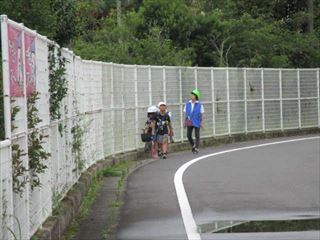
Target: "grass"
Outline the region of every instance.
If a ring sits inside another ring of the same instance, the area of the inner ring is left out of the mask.
[[[103,172],[103,176],[106,177],[121,177],[123,174],[123,172],[119,170],[109,169],[105,169]]]
[[[135,163],[132,161],[123,161],[121,162],[116,164],[103,170],[102,171],[102,175],[105,177],[120,177],[119,181],[117,183],[117,194],[119,194],[120,189],[123,187],[124,181],[129,172],[130,167]]]
[[[102,175],[105,177],[121,177],[127,174],[129,170],[129,169],[133,164],[135,162],[131,161],[123,161],[102,170]]]
[[[114,201],[113,203],[112,201],[111,207],[114,208],[120,208],[123,204],[123,202],[121,201]]]

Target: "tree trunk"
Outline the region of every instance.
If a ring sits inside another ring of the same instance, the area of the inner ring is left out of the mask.
[[[117,0],[116,2],[117,10],[117,23],[119,27],[121,24],[121,0]]]
[[[308,32],[312,32],[314,29],[314,15],[313,10],[314,12],[313,5],[313,0],[307,0],[308,14]]]
[[[219,48],[218,46],[215,42],[213,43],[219,55],[219,67],[228,67],[228,54],[232,47],[233,47],[233,43],[229,45],[225,53],[225,48],[225,44],[229,39],[230,38],[225,38],[227,39],[224,39]]]

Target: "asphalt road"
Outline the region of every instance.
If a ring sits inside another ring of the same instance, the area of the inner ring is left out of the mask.
[[[184,174],[183,181],[196,224],[201,224],[225,220],[265,220],[301,218],[320,215],[320,139],[286,143],[228,153],[203,159],[189,167]],[[200,155],[194,155],[190,152],[170,154],[169,159],[155,161],[136,171],[129,177],[124,206],[122,208],[117,238],[122,240],[165,239],[187,239],[173,181],[176,171],[185,163],[197,157],[225,150],[276,141],[287,140],[288,138],[264,140],[230,144],[219,147],[202,149]],[[202,234],[201,239],[315,239],[319,239],[320,232],[314,230],[313,232],[248,234]]]

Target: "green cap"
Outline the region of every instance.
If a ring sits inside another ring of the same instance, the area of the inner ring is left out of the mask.
[[[200,96],[200,91],[197,89],[195,89],[191,91],[191,94],[193,94],[199,98]]]

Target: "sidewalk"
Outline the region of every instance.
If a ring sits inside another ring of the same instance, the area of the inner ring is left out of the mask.
[[[116,192],[117,188],[117,184],[120,178],[121,177],[104,177],[102,181],[102,185],[101,190],[98,194],[96,200],[92,206],[90,213],[81,223],[79,227],[79,231],[77,233],[72,239],[75,240],[94,240],[109,239],[108,236],[112,231],[112,226],[116,221],[116,209],[111,205],[117,201],[117,197]]]

